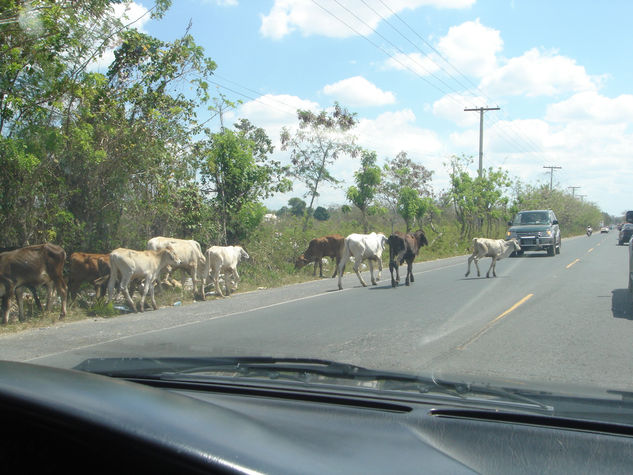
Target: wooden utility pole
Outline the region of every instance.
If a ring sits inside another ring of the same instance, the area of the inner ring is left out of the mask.
[[[571,186],[567,188],[573,189],[572,190],[572,197],[576,196],[575,195],[575,189],[577,189],[581,187],[579,186]]]
[[[480,177],[482,176],[483,162],[483,123],[484,111],[499,110],[501,109],[499,107],[489,108],[479,107],[481,108],[465,108],[464,111],[479,111],[480,115],[480,123],[479,146],[479,163],[478,176]]]
[[[552,191],[553,187],[553,175],[554,169],[560,169],[563,167],[557,166],[543,166],[543,168],[550,169],[550,191]]]

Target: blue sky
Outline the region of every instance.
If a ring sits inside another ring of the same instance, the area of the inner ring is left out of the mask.
[[[499,106],[501,111],[485,113],[484,140],[484,166],[503,167],[514,177],[531,184],[550,182],[545,165],[563,166],[553,177],[559,187],[580,186],[575,191],[613,215],[633,207],[629,190],[633,181],[633,63],[631,59],[633,2],[623,0],[604,2],[587,1],[375,0],[176,0],[163,20],[139,22],[141,30],[166,41],[182,35],[191,20],[191,34],[218,65],[215,78],[221,93],[244,103],[226,119],[232,121],[241,116],[266,129],[276,143],[282,126],[295,127],[297,108],[325,109],[337,101],[358,113],[359,124],[354,132],[360,145],[377,151],[381,161],[402,151],[434,172],[433,187],[437,194],[447,187],[447,172],[443,164],[453,155],[466,154],[478,159],[479,114],[462,110],[467,107]],[[343,188],[323,188],[318,205],[343,204],[345,188],[351,185],[358,162],[343,157],[334,167],[335,174],[344,181]],[[272,210],[283,206],[291,196],[302,196],[304,190],[298,185],[290,194],[277,196],[265,202]],[[151,1],[137,0],[126,13],[131,19],[153,5]],[[277,159],[288,158],[277,148]]]

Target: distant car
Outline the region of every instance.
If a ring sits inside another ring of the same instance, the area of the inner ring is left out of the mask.
[[[618,241],[618,245],[623,245],[631,240],[631,238],[633,235],[633,224],[629,223],[624,223],[619,233]]]
[[[601,226],[600,233],[608,233],[609,231],[609,227],[607,226],[603,226],[602,228]]]

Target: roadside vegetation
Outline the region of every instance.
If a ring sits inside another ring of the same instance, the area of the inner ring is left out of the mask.
[[[583,232],[585,226],[611,220],[593,204],[580,201],[563,190],[522,183],[500,168],[484,170],[481,178],[471,172],[472,158],[461,156],[447,157],[445,166],[451,179],[448,189],[439,190],[433,187],[433,174],[418,157],[411,157],[405,149],[393,157],[382,157],[355,144],[356,113],[337,103],[322,111],[298,110],[296,127],[283,129],[279,137],[269,137],[263,129],[243,118],[226,125],[224,116],[239,105],[223,95],[213,97],[209,85],[217,64],[207,57],[186,29],[173,42],[164,42],[124,25],[113,15],[111,0],[58,1],[5,1],[0,36],[0,248],[51,242],[61,245],[69,256],[74,251],[107,253],[118,247],[145,249],[149,237],[166,236],[197,240],[203,246],[241,244],[252,258],[240,264],[240,292],[312,280],[312,264],[296,272],[294,262],[312,238],[335,233],[408,231],[423,227],[430,245],[421,250],[418,261],[467,254],[473,236],[504,238],[507,221],[520,209],[551,208],[556,213],[564,237]],[[83,296],[72,306],[67,320],[118,315],[118,309]],[[279,210],[267,210],[263,203],[274,194],[291,191],[293,181],[305,184],[308,195],[293,198]],[[331,207],[316,206],[324,184],[344,186],[347,202]],[[342,156],[358,163],[354,184],[341,183],[331,169]],[[28,322],[8,324],[1,332],[49,324],[57,319],[31,310]],[[188,304],[192,297],[175,288],[156,296],[161,305]],[[114,48],[114,59],[103,74],[89,68],[109,48]],[[159,19],[172,2],[160,0],[150,12]],[[213,118],[220,118],[217,130],[207,126]],[[264,220],[265,213],[274,213],[277,219]]]

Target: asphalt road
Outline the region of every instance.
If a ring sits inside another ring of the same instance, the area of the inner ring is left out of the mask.
[[[409,287],[391,288],[387,266],[378,285],[363,289],[353,273],[347,272],[343,280],[344,291],[337,291],[337,279],[319,279],[312,282],[268,290],[235,294],[229,298],[136,314],[64,324],[0,337],[0,359],[25,361],[69,368],[92,356],[116,356],[261,355],[323,358],[383,369],[490,376],[517,380],[582,384],[619,389],[633,389],[633,302],[627,288],[628,249],[617,245],[617,232],[563,239],[561,254],[550,258],[544,253],[526,253],[524,257],[498,261],[496,278],[485,278],[490,259],[481,261],[482,278],[477,278],[474,265],[469,278],[465,278],[466,256],[415,264],[415,282]]]

